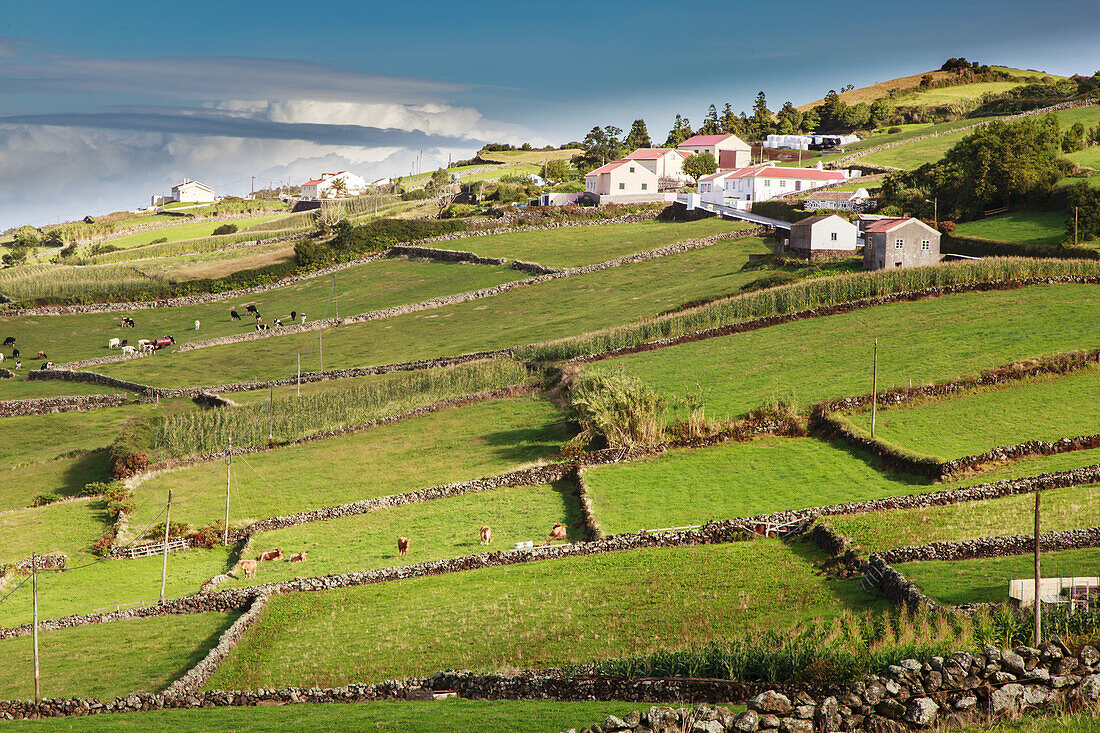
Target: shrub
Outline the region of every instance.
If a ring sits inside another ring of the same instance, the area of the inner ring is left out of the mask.
[[[32,506],[39,507],[54,503],[63,500],[62,496],[56,493],[49,493],[37,494],[33,499]]]
[[[940,221],[938,225],[939,230],[941,233],[949,235],[954,233],[957,227],[955,221],[946,220],[944,221]]]
[[[78,495],[86,497],[97,496],[102,496],[115,485],[114,483],[102,482],[90,482],[81,489]]]
[[[181,522],[172,522],[169,528],[168,533],[169,539],[173,539],[192,535],[191,525]],[[155,540],[163,540],[165,532],[165,523],[161,522],[146,532],[145,536]]]
[[[401,201],[410,201],[425,200],[432,197],[432,193],[425,188],[404,192],[400,194]]]
[[[108,554],[112,543],[117,535],[117,530],[113,525],[90,546],[90,553],[98,557],[102,557]]]
[[[902,131],[901,127],[897,126],[891,126],[887,131],[888,134],[896,134],[902,132]]]
[[[113,520],[117,520],[124,514],[132,513],[136,508],[136,501],[132,490],[121,484],[115,484],[104,493],[105,506],[107,515]]]
[[[796,281],[799,279],[796,274],[788,272],[772,272],[762,276],[741,286],[742,291],[749,292],[788,284]]]
[[[215,228],[211,234],[215,236],[235,233],[239,230],[237,224],[227,223],[228,224],[223,224]]]
[[[161,237],[150,241],[149,244],[160,244],[169,242],[167,237]]]
[[[127,422],[109,449],[111,475],[117,478],[126,478],[146,468],[149,463],[149,454],[152,449],[155,432],[153,420],[147,418],[134,418]]]
[[[598,448],[604,445],[611,448],[654,447],[663,440],[665,430],[663,413],[667,402],[646,383],[632,376],[617,372],[607,373],[584,373],[573,386],[570,392],[570,416],[581,426],[581,432],[570,442],[576,446],[593,445]]]
[[[199,529],[190,533],[190,538],[194,547],[198,547],[210,549],[221,545],[224,533],[224,524],[219,520],[206,525]]]

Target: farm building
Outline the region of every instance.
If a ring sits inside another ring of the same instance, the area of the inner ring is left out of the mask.
[[[940,262],[940,233],[917,219],[911,218],[885,218],[871,221],[861,221],[864,241],[864,268],[870,270],[930,265]]]
[[[716,135],[695,135],[677,146],[677,150],[690,154],[708,152],[712,154],[720,170],[727,170],[741,168],[751,163],[751,147],[737,136],[730,134],[720,134]]]
[[[755,166],[728,171],[723,171],[700,178],[698,191],[703,201],[740,209],[749,209],[753,202],[769,200],[780,195],[846,181],[844,173],[810,168]]]
[[[874,210],[877,206],[877,200],[870,197],[866,189],[862,188],[853,191],[824,191],[816,192],[803,199],[803,208],[808,210],[825,209],[831,209],[861,212]]]
[[[322,173],[320,178],[311,180],[301,185],[301,198],[312,200],[336,197],[336,181],[343,180],[347,195],[354,196],[368,188],[366,181],[358,175],[344,171],[340,171],[332,173]]]
[[[789,247],[790,253],[810,259],[826,259],[852,255],[856,251],[858,227],[836,214],[825,214],[808,217],[791,225]]]
[[[624,159],[635,161],[647,168],[660,179],[674,179],[677,183],[690,181],[690,176],[684,173],[682,165],[688,153],[670,148],[641,148],[627,155]]]
[[[656,196],[658,191],[658,175],[640,161],[626,160],[618,160],[607,164],[588,173],[585,177],[585,193],[598,197],[610,196],[617,197],[639,197]]]
[[[216,199],[213,189],[199,182],[188,179],[184,179],[181,183],[173,186],[170,193],[166,195],[155,195],[151,197],[151,206],[161,206],[172,202],[189,203],[213,203]]]

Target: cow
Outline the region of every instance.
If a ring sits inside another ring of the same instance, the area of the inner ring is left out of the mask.
[[[300,321],[303,325],[306,321],[306,316],[303,312],[301,315],[300,313]]]
[[[0,352],[0,363],[2,363],[4,361],[5,357],[3,353],[4,352]]]
[[[21,361],[17,360],[15,364],[15,369],[17,370],[21,369],[22,363],[21,365]]]
[[[275,327],[280,327],[283,325],[281,320],[277,318],[275,319],[274,319],[273,323]]]
[[[132,318],[128,317],[123,317],[122,320],[122,324],[121,324],[123,328],[134,328],[136,324]]]
[[[257,310],[254,314],[256,322],[262,322],[262,317],[261,315]]]
[[[479,536],[481,545],[487,545],[492,543],[492,531],[489,525],[485,525],[480,528]]]
[[[263,552],[258,559],[261,561],[276,561],[284,559],[283,558],[282,548],[275,548],[277,549]]]
[[[291,555],[289,559],[290,562],[302,562],[306,561],[307,557],[307,551],[300,551]]]
[[[194,328],[197,332],[200,328],[200,321],[195,319],[194,324]]]
[[[241,320],[240,316],[236,310],[231,310],[230,315],[231,316],[231,320]]]
[[[117,338],[111,338],[108,343],[108,348],[112,349],[121,347],[121,339]]]
[[[406,537],[400,536],[397,540],[397,544],[399,553],[402,557],[406,556],[408,552],[410,544],[410,540]]]
[[[47,358],[47,353],[41,350],[38,353],[36,358],[40,359],[44,359]]]
[[[18,359],[21,353],[19,349],[15,348],[13,348],[12,353],[12,358]]]
[[[294,321],[297,320],[297,312],[292,310],[290,314],[290,321]]]
[[[240,565],[245,577],[254,577],[256,573],[258,565],[256,560],[242,560]]]
[[[5,347],[15,345],[16,341],[15,337],[11,336],[7,336],[4,341],[2,345]]]
[[[134,355],[136,352],[135,346],[127,345],[122,347],[122,353],[125,355]]]
[[[52,362],[44,362],[41,366],[41,370],[46,370],[51,369],[53,365]]]
[[[556,523],[553,527],[549,536],[549,540],[565,541],[567,538],[565,525],[561,523]]]
[[[247,312],[256,313],[257,309],[255,305],[247,305],[245,308]]]

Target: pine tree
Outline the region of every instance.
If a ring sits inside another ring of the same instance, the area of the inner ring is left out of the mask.
[[[779,134],[795,134],[801,130],[803,114],[796,109],[790,101],[787,101],[777,114],[777,127],[776,132]]]
[[[634,121],[630,131],[624,141],[622,146],[629,151],[633,151],[642,148],[647,148],[652,147],[652,142],[648,133],[644,120],[638,119]]]
[[[709,108],[703,124],[700,130],[700,134],[709,135],[719,134],[721,128],[717,111],[715,105],[711,104]]]
[[[725,134],[743,134],[743,129],[741,129],[740,121],[736,114],[733,112],[731,104],[727,102],[724,107],[720,122],[720,131]]]
[[[692,129],[689,119],[683,117],[677,113],[674,124],[667,137],[665,143],[665,147],[675,147],[692,136]]]
[[[771,131],[773,124],[771,113],[767,106],[767,102],[764,92],[760,91],[757,96],[754,104],[752,122],[751,120],[752,138],[755,140],[763,140]]]

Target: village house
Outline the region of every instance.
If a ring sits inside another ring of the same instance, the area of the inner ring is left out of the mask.
[[[657,176],[658,180],[664,179],[674,187],[690,181],[691,179],[683,170],[683,162],[689,153],[670,148],[640,148],[626,156],[624,160],[633,160],[646,167]]]
[[[840,216],[833,214],[825,214],[808,217],[792,224],[788,248],[791,254],[812,260],[821,259],[832,259],[853,255],[857,248],[858,227]]]
[[[750,165],[751,161],[751,146],[734,134],[719,134],[717,135],[696,135],[681,143],[677,146],[677,150],[689,154],[708,152],[713,156],[720,170],[738,169]]]
[[[875,270],[936,264],[940,261],[940,232],[914,218],[884,218],[860,222],[864,241],[864,269]]]
[[[213,189],[202,183],[185,178],[181,183],[172,186],[170,194],[166,195],[155,195],[151,197],[151,206],[162,206],[169,203],[213,203],[216,199]]]
[[[877,199],[871,198],[865,188],[860,188],[855,191],[820,191],[803,198],[803,208],[807,210],[828,209],[861,212],[872,211],[877,208]]]
[[[764,165],[719,172],[699,178],[698,193],[704,202],[745,210],[751,208],[752,203],[769,200],[783,194],[810,189],[826,185],[842,182],[846,179],[843,173],[812,168],[774,167]]]
[[[607,196],[609,201],[646,200],[656,200],[658,196],[658,176],[640,161],[626,160],[616,160],[585,174],[585,194],[601,202]]]
[[[336,181],[343,181],[346,196],[356,196],[368,188],[366,181],[358,175],[344,171],[339,171],[332,173],[322,173],[320,178],[311,180],[301,185],[301,195],[302,199],[314,200],[326,198],[333,198],[337,196],[338,187]]]

